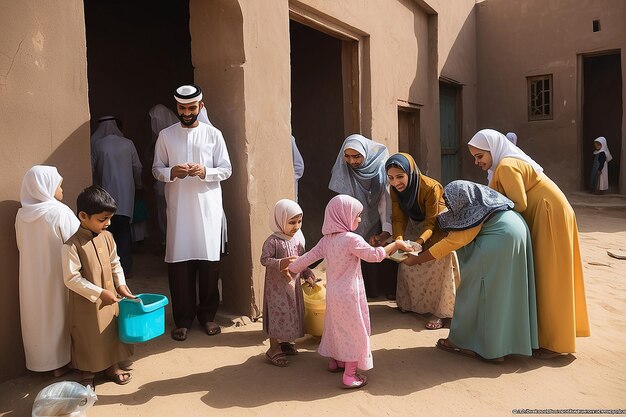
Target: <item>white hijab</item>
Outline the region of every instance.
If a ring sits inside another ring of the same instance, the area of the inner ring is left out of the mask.
[[[492,161],[492,165],[488,172],[488,183],[490,184],[495,171],[502,159],[509,157],[519,159],[528,163],[532,166],[535,171],[539,174],[543,173],[543,168],[519,148],[508,140],[502,133],[492,129],[483,129],[476,133],[468,143],[471,146],[491,153]]]
[[[54,197],[56,190],[62,182],[62,178],[55,167],[50,166],[36,165],[27,171],[22,181],[21,192],[20,196],[22,207],[19,211],[20,217],[24,222],[33,222],[53,209],[64,208],[68,208]]]
[[[594,150],[594,154],[597,154],[601,152],[604,152],[606,156],[606,161],[607,163],[611,161],[613,159],[608,147],[605,137],[599,137],[594,140],[594,142],[599,142],[602,146],[600,150]]]
[[[270,212],[269,221],[269,226],[273,233],[273,235],[283,240],[291,240],[293,237],[284,233],[285,228],[291,218],[303,213],[299,205],[294,201],[287,199],[281,199],[276,204],[273,211]],[[303,234],[301,239],[297,236],[299,240],[304,239]]]
[[[209,125],[209,126],[214,127],[214,126],[210,121],[208,117],[208,113],[207,112],[206,107],[202,107],[202,108],[199,113],[198,120],[199,121]]]
[[[158,136],[160,131],[175,124],[179,122],[179,120],[176,116],[174,112],[162,104],[158,104],[149,109],[149,115],[151,119],[151,128],[153,133]]]

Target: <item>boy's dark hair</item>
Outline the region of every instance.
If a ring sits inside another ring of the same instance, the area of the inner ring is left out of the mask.
[[[77,199],[77,213],[84,212],[89,216],[104,212],[109,212],[113,213],[117,211],[117,204],[111,195],[101,187],[96,185],[92,185],[84,189],[79,195]]]

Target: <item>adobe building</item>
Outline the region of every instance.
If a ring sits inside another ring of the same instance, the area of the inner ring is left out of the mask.
[[[519,146],[545,168],[547,174],[566,192],[587,189],[593,157],[593,139],[605,135],[613,158],[609,165],[610,192],[626,193],[626,166],[621,163],[626,157],[626,120],[624,116],[626,60],[626,2],[611,0],[561,0],[548,2],[537,0],[516,1],[489,0],[476,4],[478,83],[478,127],[494,127],[502,132],[513,131],[517,133]]]
[[[331,169],[344,138],[355,131],[387,145],[391,153],[401,150],[413,154],[424,173],[447,182],[458,177],[484,181],[484,174],[475,167],[463,144],[482,126],[517,131],[521,144],[559,183],[563,180],[569,189],[578,189],[584,155],[580,122],[573,127],[565,122],[579,119],[578,111],[565,116],[562,109],[579,108],[579,72],[585,56],[622,50],[626,32],[615,22],[624,17],[624,6],[614,0],[584,1],[561,1],[549,7],[539,2],[528,8],[507,1],[443,0],[262,0],[194,0],[174,2],[71,0],[53,4],[45,0],[22,2],[0,1],[0,167],[3,179],[0,189],[0,220],[5,238],[0,245],[1,289],[5,302],[0,306],[1,324],[0,381],[25,372],[19,321],[18,256],[14,235],[14,219],[19,206],[20,182],[25,171],[35,164],[55,165],[64,178],[65,202],[73,208],[78,191],[91,183],[89,138],[98,116],[114,114],[124,121],[124,134],[134,141],[144,164],[144,188],[151,191],[150,155],[153,139],[147,110],[159,102],[173,108],[172,90],[180,84],[193,82],[202,86],[210,121],[224,133],[233,166],[233,176],[222,184],[229,234],[229,251],[222,268],[224,311],[257,317],[261,310],[264,271],[259,261],[262,243],[268,235],[267,216],[277,199],[294,196],[290,134],[294,135],[305,162],[305,173],[299,184],[299,201],[305,213],[304,231],[309,247],[319,240],[323,210],[332,193],[327,189]],[[555,90],[553,119],[533,123],[525,119],[527,77],[552,74]],[[602,29],[594,42],[581,32],[593,19],[600,19]],[[536,24],[534,31],[517,21],[513,31],[501,19],[502,14]],[[541,54],[523,46],[529,37],[545,43]],[[571,34],[560,38],[549,36],[556,27]],[[553,152],[574,158],[563,165]],[[565,19],[558,16],[560,8],[567,11]],[[552,22],[544,27],[542,17]]]

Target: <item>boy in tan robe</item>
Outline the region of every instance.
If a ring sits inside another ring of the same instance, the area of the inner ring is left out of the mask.
[[[98,186],[90,186],[81,192],[77,200],[77,210],[80,223],[79,229],[64,245],[62,252],[64,282],[69,289],[69,322],[71,338],[71,351],[72,367],[83,372],[83,384],[93,386],[94,373],[103,371],[106,378],[120,385],[127,384],[131,379],[131,373],[119,368],[119,362],[127,360],[133,354],[133,346],[122,343],[118,338],[117,319],[120,296],[135,298],[127,287],[113,237],[106,229],[117,208],[115,201],[105,190]]]

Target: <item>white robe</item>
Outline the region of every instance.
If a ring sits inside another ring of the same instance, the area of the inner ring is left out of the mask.
[[[97,140],[92,149],[92,156],[94,172],[94,182],[102,187],[115,199],[118,208],[115,214],[133,218],[135,190],[141,188],[141,178],[142,166],[133,142],[127,138],[111,134]]]
[[[304,172],[304,161],[302,156],[296,144],[294,136],[291,136],[292,154],[294,170],[294,180],[295,200],[297,203],[298,199],[298,183],[299,179],[303,176]]]
[[[223,212],[220,182],[230,177],[232,169],[224,139],[220,130],[201,122],[194,128],[185,128],[179,123],[161,131],[156,143],[154,160],[152,173],[156,179],[165,183],[165,195],[167,203],[167,230],[165,262],[171,263],[192,260],[219,261],[221,252]],[[198,163],[206,167],[206,175],[204,180],[197,177],[170,180],[172,166],[184,163]]]
[[[79,221],[69,207],[59,203],[35,220],[26,221],[23,208],[18,211],[15,227],[20,257],[19,292],[21,310],[20,314],[22,332],[27,368],[34,371],[48,371],[60,368],[70,362],[70,337],[67,318],[68,291],[64,284],[61,254],[62,244],[75,233],[79,226]]]

